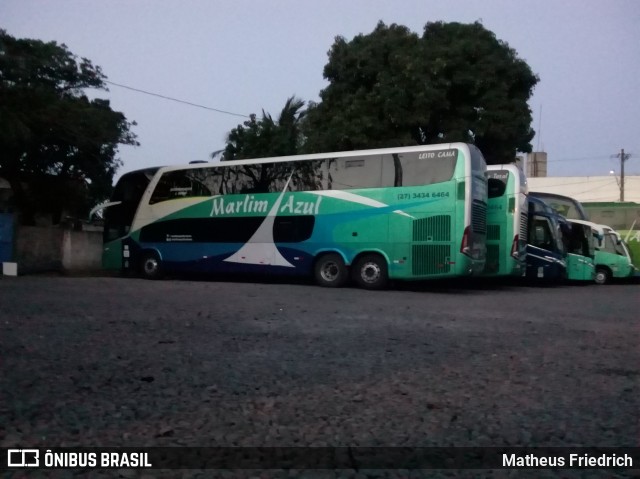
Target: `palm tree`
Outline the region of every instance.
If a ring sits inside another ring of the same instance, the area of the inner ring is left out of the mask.
[[[271,115],[262,110],[262,118],[258,120],[256,115],[252,114],[249,119],[232,130],[227,136],[227,144],[222,153],[221,159],[226,160],[294,155],[298,153],[302,142],[300,123],[305,113],[302,109],[306,103],[302,100],[293,96],[288,98],[276,121]],[[212,159],[218,157],[221,152],[217,150],[211,154]]]

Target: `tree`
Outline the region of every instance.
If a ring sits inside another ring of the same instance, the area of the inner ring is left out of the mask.
[[[86,214],[92,204],[108,197],[114,175],[121,162],[117,156],[119,144],[138,145],[130,124],[123,114],[112,110],[108,100],[100,99],[89,100],[84,93],[85,89],[93,88],[106,90],[105,75],[86,58],[79,59],[69,51],[64,44],[27,39],[15,39],[0,29],[0,171],[0,175],[11,183],[17,210],[25,223],[32,222],[35,214],[46,213],[58,218],[63,210],[79,216]]]
[[[419,74],[418,63],[422,61],[416,53],[419,45],[419,38],[405,27],[396,25],[386,26],[381,22],[370,35],[358,35],[349,43],[342,37],[337,37],[329,53],[329,62],[324,69],[324,76],[331,84],[320,93],[321,103],[310,104],[303,127],[306,138],[305,151],[330,151],[416,144],[417,139],[413,137],[410,125],[418,124],[419,118],[415,113],[429,111],[424,109],[426,98],[434,92],[429,88],[416,88],[416,79]]]
[[[302,128],[306,139],[305,150],[309,152],[412,145],[458,141],[475,143],[483,152],[489,163],[513,162],[516,151],[530,152],[533,135],[531,111],[527,103],[538,80],[526,63],[517,57],[517,53],[479,23],[468,24],[436,22],[426,24],[422,38],[399,25],[386,26],[381,21],[370,35],[357,35],[350,43],[338,36],[330,50],[324,76],[330,83],[320,94],[321,102],[310,105]]]
[[[252,114],[249,119],[232,130],[227,137],[227,145],[222,152],[213,152],[212,157],[222,153],[222,161],[240,159],[290,155],[297,154],[301,143],[300,122],[304,115],[303,111],[304,101],[293,96],[288,98],[276,122],[271,115],[262,110],[262,119],[258,120],[256,115]]]
[[[304,115],[302,110],[305,102],[293,96],[288,98],[276,122],[271,115],[262,110],[262,117],[259,121],[254,113],[249,119],[232,130],[228,135],[226,148],[219,152],[213,152],[211,156],[216,158],[221,152],[223,161],[242,159],[272,157],[294,155],[298,153],[302,141],[300,122]],[[285,165],[277,165],[262,164],[244,166],[238,171],[228,170],[227,174],[234,175],[239,174],[242,178],[228,178],[232,184],[239,185],[245,183],[251,185],[251,189],[243,188],[244,192],[264,192],[269,191],[270,185],[274,182],[285,184],[291,172],[286,169]],[[313,174],[306,170],[297,174],[305,176]]]

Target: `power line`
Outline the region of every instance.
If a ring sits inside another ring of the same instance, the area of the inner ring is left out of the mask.
[[[610,180],[611,177],[607,176],[601,176],[602,179],[587,181],[581,180],[583,181],[574,181],[559,183],[553,183],[549,185],[554,187],[563,186],[584,185],[600,183],[604,183],[604,185],[598,186],[598,188],[602,187],[609,186]],[[535,180],[543,178],[547,179],[550,178],[565,178],[563,177],[532,177],[527,180]]]
[[[584,194],[593,192],[594,190],[598,190],[609,186],[609,184],[603,184],[605,185],[596,186],[587,190],[574,194],[577,195],[582,195]]]
[[[600,159],[604,159],[609,157],[609,155],[600,155],[598,156],[586,157],[574,158],[554,159],[550,159],[546,161],[548,162],[557,162],[574,161],[593,160]]]
[[[161,98],[167,100],[173,101],[184,104],[220,113],[246,118],[250,118],[248,115],[240,114],[219,109],[198,104],[174,98],[159,94],[136,88],[114,82],[107,80],[103,80],[105,83],[137,92]]]
[[[572,196],[580,196],[589,193],[591,193],[597,190],[601,190],[610,186],[610,182],[599,185],[595,185],[592,187],[581,191],[576,193],[572,193]],[[594,182],[586,182],[577,182],[558,184],[551,184],[546,186],[546,188],[554,188],[559,186],[576,185],[582,185],[582,184],[586,185],[590,183],[596,183]],[[581,200],[584,201],[586,200]]]

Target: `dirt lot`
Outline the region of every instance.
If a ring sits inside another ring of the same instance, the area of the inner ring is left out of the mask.
[[[348,288],[333,291],[306,284],[251,283],[177,280],[155,282],[124,278],[0,277],[0,445],[6,447],[125,446],[638,446],[640,399],[640,290],[638,285],[536,287],[516,285],[401,285],[399,289],[377,292]],[[261,473],[165,471],[163,477],[301,477],[420,476],[418,471],[401,473],[386,471],[274,471]],[[637,477],[614,472],[582,471],[586,474],[521,471],[475,472],[467,477]],[[157,477],[162,471],[110,473],[104,477]],[[443,471],[442,477],[460,477],[460,471]]]

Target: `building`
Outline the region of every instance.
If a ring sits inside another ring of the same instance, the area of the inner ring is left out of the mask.
[[[547,152],[533,152],[527,154],[525,162],[526,167],[525,172],[528,177],[547,177]]]
[[[586,176],[564,177],[534,177],[528,176],[528,186],[530,191],[553,193],[572,197],[583,203],[588,202],[620,202],[620,190],[619,177],[612,175],[607,176]],[[636,175],[625,176],[624,195],[624,201],[640,203],[640,176]]]
[[[534,191],[559,194],[574,198],[583,203],[594,202],[617,202],[621,200],[621,177],[612,174],[605,176],[548,177],[548,167],[547,152],[533,152],[516,158],[516,163],[525,173],[528,179],[529,190]],[[624,201],[640,203],[640,175],[626,175],[624,179]]]

